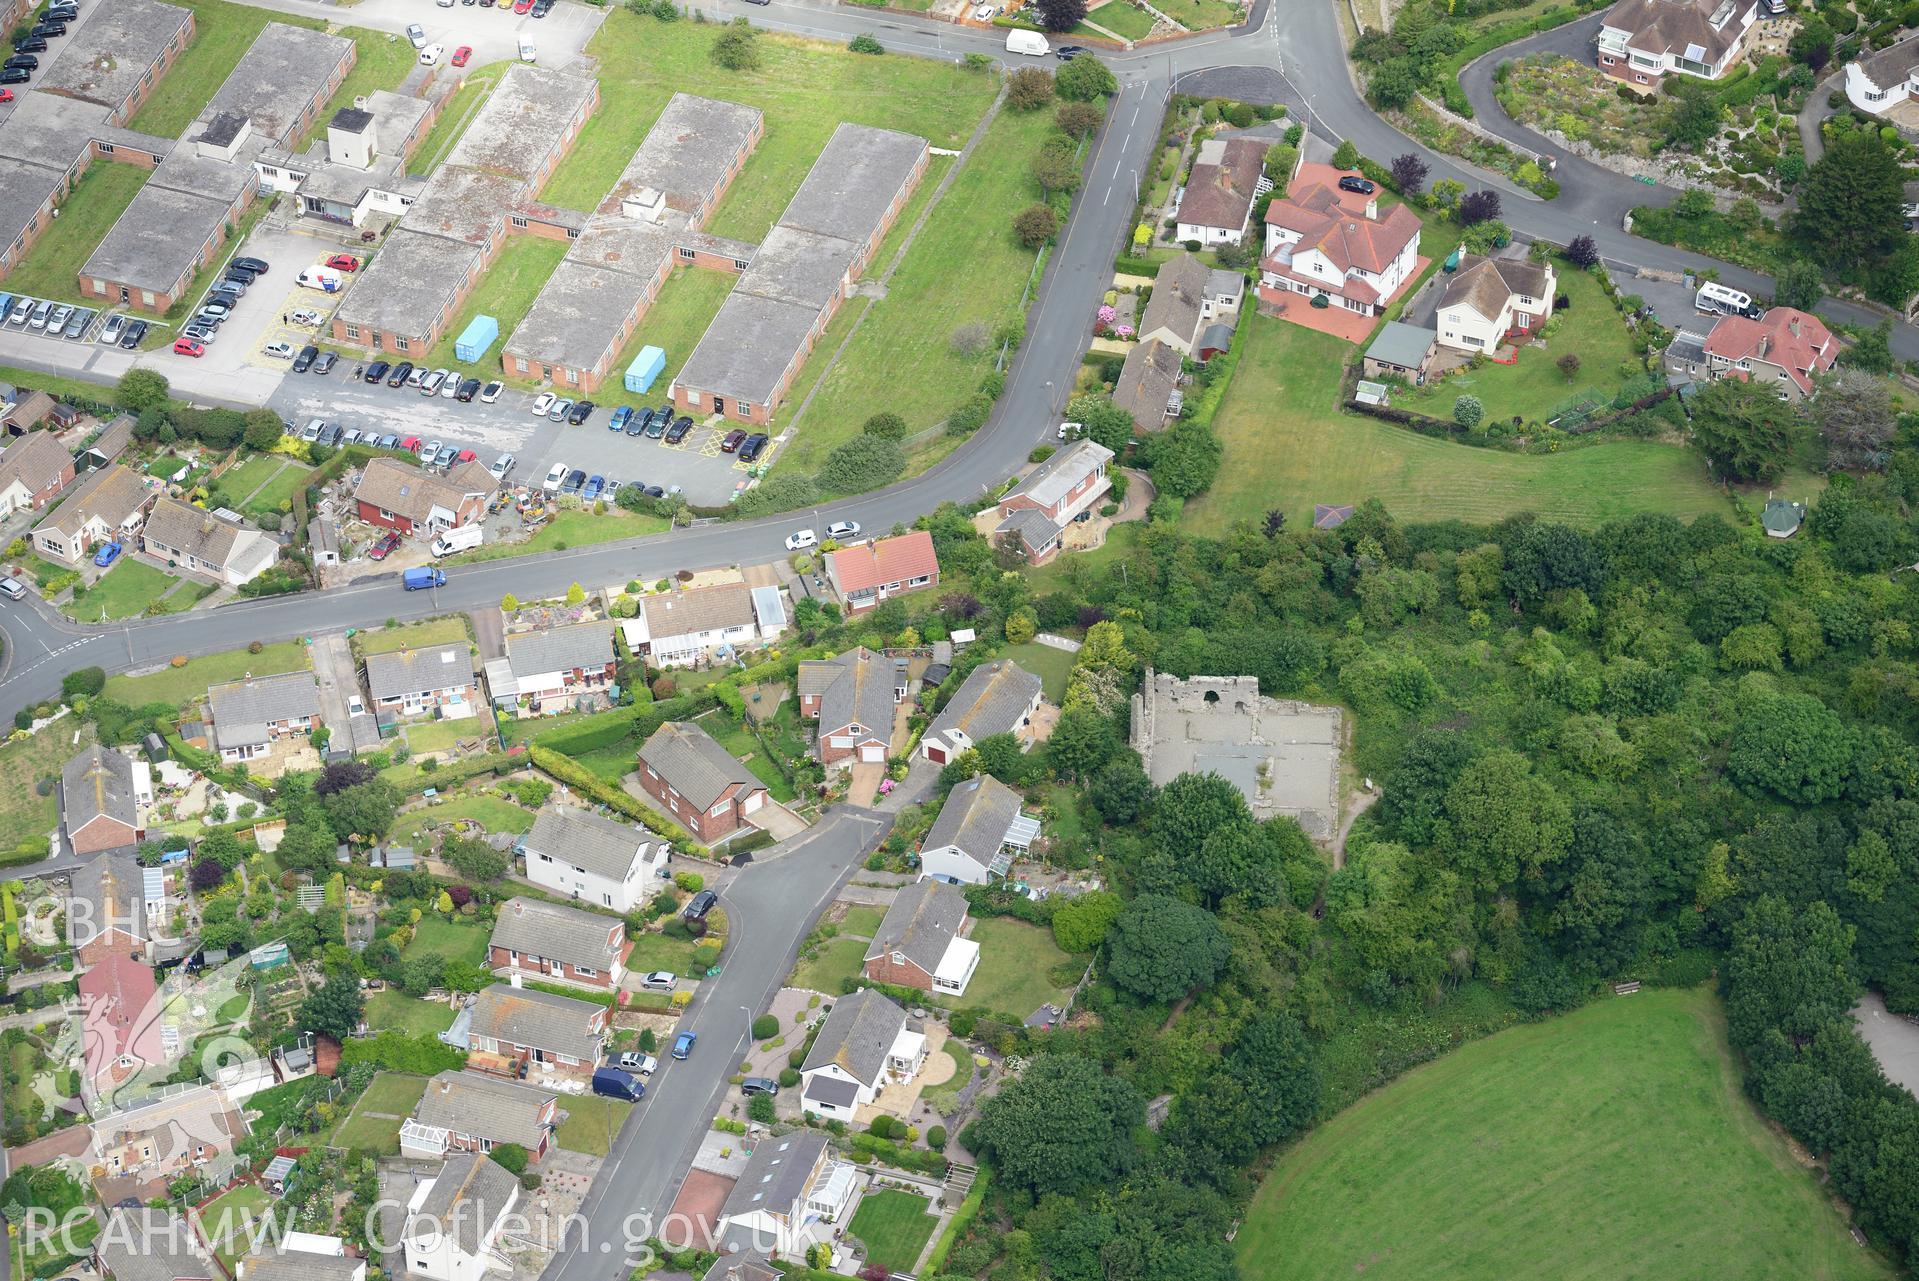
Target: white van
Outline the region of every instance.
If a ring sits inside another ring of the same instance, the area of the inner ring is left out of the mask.
[[[1049,53],[1049,46],[1045,36],[1038,32],[1021,29],[1009,30],[1005,46],[1008,52],[1036,56],[1044,56]]]
[[[297,278],[297,284],[304,287],[322,290],[326,292],[336,292],[342,288],[343,282],[342,276],[337,270],[316,264],[303,270]]]
[[[442,557],[479,547],[483,541],[483,529],[478,523],[447,530],[434,540],[431,549],[435,557]]]
[[[437,65],[444,52],[444,46],[438,42],[428,45],[420,51],[418,61],[420,65],[431,67]]]
[[[518,38],[519,57],[522,62],[534,64],[537,60],[537,48],[536,44],[530,35],[522,33]]]
[[[1696,294],[1695,305],[1699,312],[1730,315],[1759,315],[1748,294],[1714,282],[1702,282]]]

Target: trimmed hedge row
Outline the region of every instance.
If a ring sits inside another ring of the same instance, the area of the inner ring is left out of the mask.
[[[596,801],[637,822],[673,844],[677,853],[701,857],[711,857],[710,851],[691,837],[690,833],[641,803],[623,790],[609,785],[570,757],[536,744],[529,749],[533,766],[551,777],[568,785],[589,799]]]

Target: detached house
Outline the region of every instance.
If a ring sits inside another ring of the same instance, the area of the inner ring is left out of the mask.
[[[854,1120],[858,1107],[872,1103],[884,1085],[912,1080],[926,1059],[926,1038],[917,1020],[909,1020],[906,1011],[875,989],[865,988],[839,999],[832,1007],[802,1065],[802,1109],[828,1119]]]
[[[447,719],[461,719],[475,715],[478,690],[469,646],[462,642],[369,655],[365,664],[365,677],[374,715],[381,721],[431,714]]]
[[[1491,258],[1465,254],[1441,297],[1436,314],[1438,343],[1458,350],[1492,353],[1507,341],[1525,341],[1551,316],[1557,280],[1550,263],[1508,258]]]
[[[157,499],[141,534],[145,552],[166,561],[168,565],[231,586],[243,585],[275,565],[279,557],[279,544],[260,531],[243,527],[236,517],[229,519],[165,496]]]
[[[1157,339],[1202,362],[1228,347],[1246,287],[1246,278],[1238,272],[1209,268],[1191,253],[1182,253],[1162,264],[1136,332],[1141,340]],[[1215,326],[1223,332],[1214,335]]]
[[[984,884],[1006,875],[1016,852],[1024,851],[1039,832],[1039,822],[1022,814],[1019,794],[990,775],[981,775],[954,786],[921,844],[921,877],[961,884]]]
[[[1022,554],[1029,564],[1045,564],[1060,551],[1060,539],[1067,525],[1102,502],[1112,489],[1107,467],[1114,456],[1113,451],[1091,439],[1079,439],[1068,444],[1033,470],[1000,499],[997,510],[1001,520],[995,532]]]
[[[71,484],[75,476],[75,461],[54,431],[28,431],[0,453],[0,519],[22,510],[39,510]]]
[[[63,767],[61,792],[63,824],[69,848],[76,854],[89,854],[136,845],[145,835],[145,811],[141,796],[151,797],[150,766],[110,747],[96,744],[75,755]]]
[[[531,1072],[590,1072],[599,1062],[607,1032],[608,1008],[599,1004],[506,984],[493,984],[480,993],[473,1002],[467,1036],[470,1068],[523,1079]]]
[[[898,536],[866,541],[826,553],[824,558],[827,576],[849,614],[872,608],[891,596],[938,586],[939,566],[931,534],[917,530]]]
[[[210,1281],[221,1274],[210,1260],[195,1228],[176,1212],[117,1208],[109,1212],[105,1226],[92,1243],[92,1261],[97,1272],[111,1281]]]
[[[68,940],[83,965],[97,965],[111,955],[124,955],[151,962],[153,957],[143,869],[132,849],[114,849],[89,858],[71,873],[66,918]]]
[[[1679,73],[1711,80],[1723,76],[1743,54],[1746,37],[1758,14],[1759,0],[1621,0],[1607,12],[1597,38],[1597,65],[1606,75],[1655,90],[1666,74]]]
[[[545,1154],[557,1124],[557,1096],[549,1091],[512,1083],[474,1071],[446,1071],[432,1077],[416,1109],[400,1131],[402,1154],[416,1158],[437,1159],[456,1152],[489,1153],[498,1144],[513,1143],[523,1147],[535,1162]]]
[[[712,843],[748,824],[748,818],[769,801],[769,791],[738,758],[731,756],[699,726],[686,722],[666,722],[650,736],[638,754],[640,786],[701,842]]]
[[[1178,349],[1155,337],[1134,345],[1125,358],[1113,394],[1114,402],[1130,414],[1137,429],[1148,431],[1159,430],[1182,412],[1182,397],[1179,389],[1184,369],[1184,358]]]
[[[1249,138],[1213,139],[1201,142],[1177,211],[1176,238],[1182,242],[1196,241],[1203,247],[1239,242],[1245,236],[1262,171],[1268,144]]]
[[[83,1020],[82,1068],[88,1093],[110,1094],[114,1088],[136,1076],[143,1068],[164,1066],[166,1060],[157,987],[151,965],[116,951],[90,966],[76,981]]]
[[[310,734],[322,724],[318,686],[311,672],[299,671],[280,675],[251,678],[211,687],[208,692],[209,713],[213,723],[213,743],[224,761],[231,763],[251,760],[269,753],[273,745],[289,738]]]
[[[753,590],[743,583],[729,583],[706,587],[672,591],[641,597],[637,616],[620,624],[633,654],[647,656],[656,667],[688,665],[719,653],[753,647],[759,640]]]
[[[508,635],[505,639],[506,658],[489,662],[485,668],[492,700],[498,706],[514,706],[533,714],[551,714],[574,710],[581,700],[606,693],[614,678],[616,662],[611,621],[593,621]]]
[[[649,899],[665,870],[669,847],[651,834],[584,810],[557,808],[541,812],[522,843],[528,879],[555,892],[624,914]]]
[[[1664,358],[1669,374],[1709,381],[1732,377],[1772,389],[1780,400],[1799,401],[1815,394],[1814,378],[1833,369],[1840,348],[1820,318],[1794,308],[1774,307],[1757,320],[1741,316],[1722,316],[1705,337],[1683,333],[1677,335]]]
[[[1848,63],[1845,67],[1845,91],[1850,104],[1860,111],[1881,116],[1919,91],[1919,39],[1908,38],[1888,48]]]
[[[836,1225],[851,1211],[864,1180],[855,1166],[837,1159],[825,1134],[811,1129],[760,1140],[721,1210],[719,1238],[722,1252],[737,1245],[741,1254],[722,1253],[716,1268],[729,1268],[756,1250],[801,1259],[812,1243],[833,1240]],[[744,1279],[767,1271],[754,1263]],[[731,1281],[731,1271],[722,1274],[722,1281]]]
[[[490,943],[490,969],[507,977],[519,975],[602,991],[618,989],[628,948],[623,921],[574,908],[526,898],[514,898],[500,908]]]
[[[982,739],[1000,733],[1014,733],[1027,724],[1040,703],[1042,688],[1040,678],[1025,671],[1011,660],[1001,659],[981,664],[969,674],[923,735],[920,746],[927,759],[942,766]]]
[[[481,520],[498,483],[478,460],[455,465],[444,476],[385,457],[369,460],[353,496],[361,520],[406,534],[434,534]]]
[[[31,539],[37,551],[50,559],[74,566],[85,562],[102,543],[114,541],[132,545],[154,494],[144,477],[122,465],[111,464],[90,472],[64,499],[35,526]]]
[[[407,1217],[401,1236],[405,1273],[432,1281],[480,1281],[492,1272],[512,1274],[512,1261],[498,1248],[507,1217],[517,1203],[521,1191],[517,1177],[487,1156],[476,1153],[451,1156],[432,1176],[418,1185],[407,1203]]]
[[[1265,256],[1261,264],[1260,299],[1274,304],[1290,294],[1327,298],[1327,304],[1366,316],[1377,315],[1416,274],[1421,223],[1403,203],[1391,206],[1382,216],[1375,196],[1341,191],[1337,181],[1357,174],[1318,164],[1304,164],[1284,199],[1273,199],[1266,212]]]
[[[963,995],[979,963],[980,945],[964,936],[969,907],[963,893],[952,885],[926,877],[900,890],[866,952],[862,973],[873,982],[907,987],[954,997]]]
[[[802,718],[818,720],[814,751],[816,759],[829,766],[849,761],[884,762],[887,756],[895,710],[907,693],[907,681],[902,664],[860,646],[827,660],[803,660],[799,665],[796,680]]]

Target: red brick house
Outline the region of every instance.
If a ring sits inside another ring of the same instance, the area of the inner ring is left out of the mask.
[[[894,595],[937,587],[939,580],[939,564],[930,532],[918,530],[899,536],[863,542],[825,554],[826,574],[850,614],[876,607],[883,600]]]
[[[801,718],[818,720],[815,748],[816,759],[828,766],[847,761],[882,762],[887,758],[895,709],[906,694],[907,684],[902,664],[860,646],[828,660],[802,660],[797,673]]]
[[[963,936],[969,911],[964,894],[954,886],[929,877],[902,888],[868,947],[861,972],[871,981],[953,996],[962,995],[978,965],[980,945]]]
[[[1082,439],[1073,442],[1045,461],[1004,495],[996,508],[1001,520],[995,531],[1003,541],[1017,549],[1030,564],[1043,564],[1058,554],[1062,532],[1082,513],[1091,509],[1112,490],[1107,468],[1114,452],[1094,440]]]
[[[498,484],[478,460],[454,466],[444,477],[390,458],[375,458],[369,462],[353,495],[360,519],[404,534],[435,533],[473,523],[481,519]]]
[[[769,800],[768,790],[747,768],[695,724],[670,721],[655,731],[638,753],[639,781],[647,793],[702,842],[713,843],[741,828]]]
[[[490,941],[489,967],[504,977],[519,975],[601,991],[617,989],[623,974],[624,958],[630,949],[621,920],[574,908],[527,898],[515,898],[501,906]]]

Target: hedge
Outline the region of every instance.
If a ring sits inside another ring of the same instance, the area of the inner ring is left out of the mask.
[[[463,781],[481,773],[506,774],[523,763],[513,754],[495,752],[437,765],[431,772],[420,772],[416,778],[398,785],[401,792],[407,795],[419,794],[430,788],[438,788]]]
[[[366,1063],[388,1070],[429,1077],[441,1071],[463,1068],[467,1060],[467,1052],[447,1045],[432,1037],[413,1037],[394,1029],[386,1029],[371,1037],[356,1037],[342,1043],[342,1062],[347,1065]]]
[[[535,736],[532,741],[535,746],[570,756],[580,755],[613,746],[630,737],[646,738],[668,721],[689,719],[717,702],[709,690],[663,701],[632,704],[590,717],[576,724],[560,727]]]
[[[966,1195],[937,1240],[921,1274],[931,1276],[940,1272],[951,1249],[977,1216],[982,1205],[990,1180],[990,1167],[980,1165]]]
[[[672,844],[678,853],[701,857],[711,857],[710,851],[691,837],[690,833],[638,801],[622,789],[607,784],[578,762],[549,748],[535,744],[529,750],[532,764],[542,772],[559,781],[564,782],[582,795],[636,821]]]
[[[581,1001],[612,1007],[615,1003],[616,993],[609,991],[593,991],[580,988],[529,980],[522,980],[522,986],[528,989]]]

